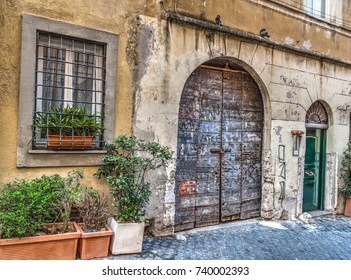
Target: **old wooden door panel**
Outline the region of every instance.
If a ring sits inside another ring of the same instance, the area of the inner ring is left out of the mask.
[[[182,230],[194,227],[195,216],[196,194],[197,166],[198,153],[199,131],[200,119],[199,121],[200,111],[199,105],[200,103],[200,74],[198,71],[194,71],[189,77],[181,97],[179,112],[178,133],[178,144],[176,170],[175,183],[177,187],[175,189],[175,206],[176,210],[175,217],[175,230]],[[189,187],[193,181],[195,184],[195,190]]]
[[[227,72],[198,68],[189,78],[184,88],[180,103],[176,181],[176,201],[175,230],[180,230],[197,226],[216,224],[222,221],[255,217],[259,215],[260,204],[261,148],[263,121],[262,100],[258,89],[253,79],[245,73],[239,72]],[[192,191],[183,186],[192,185],[193,181],[196,186]]]
[[[221,143],[221,122],[222,100],[222,74],[218,71],[207,69],[200,69],[201,84],[200,93],[201,98],[199,106],[201,112],[199,118],[200,123],[199,130],[198,154],[197,171],[200,178],[205,176],[205,174],[212,174],[211,180],[208,180],[208,188],[197,188],[196,200],[195,226],[205,226],[219,223],[219,196],[220,182],[219,178],[220,170],[220,158],[215,154],[211,153],[211,150],[219,147]]]
[[[253,79],[247,75],[239,72],[235,73],[228,72],[224,73],[223,84],[223,119],[222,132],[223,148],[230,151],[223,155],[222,166],[223,167],[221,188],[222,192],[222,211],[221,220],[231,220],[241,218],[255,217],[260,207],[260,182],[261,174],[260,170],[261,152],[262,122],[263,116],[261,95]],[[236,175],[230,176],[227,170],[231,173]]]

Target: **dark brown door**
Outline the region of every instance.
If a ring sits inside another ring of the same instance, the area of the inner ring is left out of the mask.
[[[189,78],[184,88],[180,103],[178,140],[177,168],[175,177],[176,183],[176,214],[175,218],[176,230],[215,224],[224,221],[239,219],[245,219],[259,216],[260,210],[261,188],[261,149],[263,114],[261,94],[254,80],[245,72],[223,71],[204,68],[198,68]]]

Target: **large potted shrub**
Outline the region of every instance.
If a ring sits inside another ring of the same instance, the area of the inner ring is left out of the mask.
[[[101,165],[97,172],[98,178],[105,177],[111,188],[111,192],[114,199],[114,204],[116,211],[115,216],[109,219],[109,223],[114,233],[110,245],[111,254],[119,254],[136,253],[142,251],[142,244],[144,229],[145,206],[148,204],[151,193],[150,184],[146,179],[146,176],[149,171],[166,167],[173,155],[169,147],[163,146],[156,142],[149,142],[138,139],[132,136],[121,135],[115,139],[113,144],[107,145],[108,154],[103,156]]]
[[[341,164],[341,176],[343,180],[343,184],[339,187],[339,192],[345,196],[345,206],[344,215],[347,216],[351,217],[351,144],[349,143],[346,150],[343,154],[343,156]]]
[[[63,108],[59,107],[55,107],[46,113],[36,113],[35,124],[37,134],[41,135],[40,138],[47,139],[47,144],[49,148],[56,149],[84,149],[91,148],[93,144],[93,137],[98,137],[103,133],[104,129],[103,125],[101,123],[101,119],[97,119],[95,115],[90,114],[84,107],[67,107]]]
[[[69,221],[74,198],[75,192],[79,186],[79,179],[81,175],[79,172],[70,172],[67,177],[62,177],[58,175],[45,176],[44,174],[41,178],[16,180],[7,184],[0,188],[0,259],[53,259],[57,260],[62,259],[75,259],[80,233],[76,223]]]
[[[107,223],[109,217],[113,215],[114,210],[112,206],[112,200],[110,195],[96,190],[90,187],[85,187],[80,194],[75,206],[78,210],[80,218],[82,219],[82,223],[77,223],[81,234],[78,245],[78,251],[81,259],[88,259],[104,257],[108,255],[110,240],[113,231]]]

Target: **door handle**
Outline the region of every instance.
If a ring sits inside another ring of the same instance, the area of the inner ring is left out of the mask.
[[[232,151],[229,149],[210,149],[210,152],[213,153],[224,154],[224,153]]]
[[[314,173],[312,172],[305,172],[306,175],[310,176],[314,176]]]
[[[223,154],[225,153],[225,150],[223,149],[210,149],[211,154],[212,153]]]

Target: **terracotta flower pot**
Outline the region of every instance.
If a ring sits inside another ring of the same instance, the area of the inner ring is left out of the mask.
[[[92,144],[93,136],[68,136],[52,135],[48,135],[48,147],[51,148],[55,149],[62,148],[81,148],[79,149],[86,148],[91,148]]]
[[[76,259],[78,240],[81,234],[76,223],[71,223],[76,231],[65,233],[18,238],[0,239],[0,260],[5,260],[72,260]],[[63,223],[53,223],[49,224],[45,224],[50,228],[54,225],[58,225]]]
[[[78,251],[81,259],[86,259],[99,258],[108,256],[110,240],[111,235],[113,234],[112,230],[109,225],[106,224],[105,226],[107,230],[106,231],[90,232],[84,232],[83,227],[84,224],[78,224],[79,230],[81,234],[78,244]]]
[[[346,196],[346,201],[344,213],[345,216],[351,217],[351,196]]]

